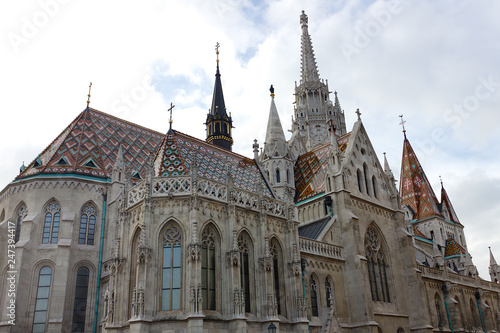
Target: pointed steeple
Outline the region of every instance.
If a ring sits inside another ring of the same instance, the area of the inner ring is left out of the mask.
[[[230,114],[227,114],[225,104],[222,87],[220,70],[219,69],[219,51],[220,43],[216,44],[217,63],[214,88],[211,108],[207,116],[206,125],[207,138],[206,141],[223,148],[230,150],[232,150],[233,139],[232,138],[232,119]]]
[[[313,82],[319,80],[319,75],[312,44],[311,38],[308,32],[308,17],[303,10],[300,18],[300,22],[302,30],[301,43],[301,65],[302,69],[301,78],[302,82]]]
[[[285,137],[281,122],[277,110],[274,99],[275,95],[273,86],[271,84],[270,92],[271,90],[271,103],[268,121],[265,144],[264,153],[265,156],[277,156],[281,157],[286,155],[287,146]]]
[[[490,266],[497,265],[497,263],[495,259],[491,250],[491,247],[487,247],[489,248],[490,260]]]
[[[415,213],[415,219],[420,219],[436,215],[442,216],[438,208],[438,201],[412,147],[405,134],[402,161],[400,187],[399,189],[402,203],[403,206],[409,206]]]
[[[447,210],[449,215],[449,219],[453,222],[460,224],[458,217],[449,198],[445,189],[443,185],[443,182],[441,180],[441,211]]]
[[[345,118],[336,95],[335,103],[330,98],[330,91],[328,85],[328,81],[320,79],[319,73],[312,45],[311,38],[308,31],[308,18],[303,10],[300,16],[300,21],[302,33],[301,40],[301,77],[299,85],[295,84],[295,102],[294,110],[295,120],[292,124],[292,136],[289,145],[293,150],[297,151],[305,145],[305,150],[310,151],[329,142],[331,137],[329,133],[333,121],[337,137],[346,134]]]

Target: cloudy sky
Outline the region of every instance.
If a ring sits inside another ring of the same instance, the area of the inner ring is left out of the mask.
[[[1,74],[0,189],[18,174],[21,163],[28,164],[85,108],[89,82],[93,81],[91,107],[162,132],[168,131],[168,105],[174,103],[174,129],[204,139],[204,122],[211,100],[215,70],[215,43],[220,42],[220,65],[226,105],[234,119],[234,151],[250,157],[254,138],[263,143],[270,102],[268,87],[273,84],[276,90],[276,102],[284,128],[290,128],[294,81],[300,80],[300,11],[305,10],[321,77],[328,80],[330,89],[338,91],[349,131],[356,117],[355,110],[360,107],[362,119],[381,160],[385,151],[397,179],[399,174],[403,140],[399,115],[404,114],[408,136],[437,194],[440,175],[465,229],[469,248],[482,277],[488,279],[488,245],[500,261],[500,109],[500,26],[498,1],[333,1],[329,0],[237,1],[95,1],[41,0],[33,1],[2,2],[0,6],[1,46]]]

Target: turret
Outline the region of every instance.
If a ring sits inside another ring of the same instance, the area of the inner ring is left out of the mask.
[[[491,250],[491,247],[489,247],[490,261],[489,268],[489,272],[491,279],[492,282],[499,283],[500,281],[500,268],[495,259]]]
[[[206,125],[206,132],[207,136],[206,141],[220,147],[224,148],[228,150],[232,150],[233,139],[232,138],[232,116],[227,114],[225,104],[222,87],[220,70],[219,69],[219,42],[216,46],[217,63],[214,88],[211,108],[208,113],[205,125]]]

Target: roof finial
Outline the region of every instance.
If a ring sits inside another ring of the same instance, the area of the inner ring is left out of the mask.
[[[404,134],[405,132],[405,138],[406,136],[406,132],[404,123],[405,125],[406,121],[403,120],[403,116],[402,114],[398,116],[402,119],[401,120],[400,125],[402,125],[403,131]]]
[[[441,175],[439,175],[440,182],[442,190],[444,188],[443,183],[443,181]]]
[[[91,90],[92,82],[90,82],[89,89],[87,104],[87,108],[89,108],[91,94]]]
[[[355,113],[357,114],[358,118],[359,121],[360,119],[360,117],[361,113],[358,107],[357,110]]]
[[[168,110],[170,113],[169,126],[169,130],[173,129],[172,128],[173,119],[172,118],[172,114],[173,108],[176,106],[172,104],[174,103],[171,103],[170,108]]]
[[[271,85],[269,91],[270,89],[271,94],[269,95],[274,98],[275,97],[273,85]]]
[[[215,47],[216,53],[216,58],[217,56],[216,61],[218,64],[219,60],[219,49],[220,45],[219,42],[217,42]]]

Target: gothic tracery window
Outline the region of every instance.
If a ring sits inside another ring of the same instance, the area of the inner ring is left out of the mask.
[[[173,226],[169,226],[166,230],[163,236],[162,286],[161,307],[162,311],[180,310],[181,300],[181,235],[177,227]]]
[[[282,278],[281,275],[280,264],[282,259],[281,256],[281,250],[277,241],[274,239],[270,241],[270,253],[273,260],[272,273],[273,271],[273,282],[274,292],[276,297],[277,307],[277,314],[280,315],[282,314],[282,299],[283,291],[280,282]]]
[[[81,212],[80,222],[79,237],[79,244],[83,244],[92,245],[94,244],[94,240],[96,220],[96,210],[94,206],[90,204],[85,205]]]
[[[251,312],[250,283],[250,269],[251,241],[246,233],[241,233],[238,238],[238,247],[240,255],[240,278],[241,288],[243,291],[245,302],[245,312]]]
[[[311,276],[311,286],[310,294],[311,308],[311,312],[312,316],[317,317],[319,316],[318,305],[318,296],[317,284],[315,279],[314,276]]]
[[[56,201],[51,201],[47,206],[45,210],[45,215],[43,231],[42,238],[42,244],[56,244],[58,240],[58,234],[59,230],[61,213],[61,209],[59,205]]]
[[[202,235],[201,265],[201,267],[203,310],[216,310],[216,243],[217,237],[213,227],[209,226],[204,231]]]
[[[372,301],[377,301],[390,302],[390,295],[387,274],[387,270],[388,266],[382,246],[382,242],[378,233],[373,226],[370,226],[367,231],[365,238],[365,251],[367,262],[367,267],[372,296]]]
[[[23,204],[18,208],[16,216],[16,225],[15,238],[15,242],[19,241],[22,225],[22,221],[26,216],[28,212],[27,207],[25,204]]]

